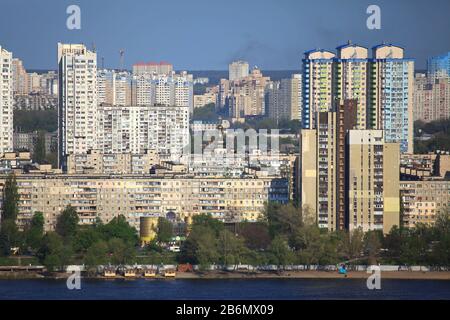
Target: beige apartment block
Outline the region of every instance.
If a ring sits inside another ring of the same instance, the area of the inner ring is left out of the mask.
[[[300,167],[299,172],[300,194],[299,201],[301,204],[302,212],[306,212],[310,213],[309,219],[317,223],[317,185],[317,130],[304,129],[301,131],[300,150]]]
[[[34,213],[38,211],[43,212],[45,220],[45,230],[52,230],[55,226],[57,217],[66,206],[71,205],[76,209],[80,219],[80,224],[93,224],[98,217],[105,223],[120,214],[124,215],[129,223],[138,229],[140,216],[165,216],[169,212],[173,212],[181,219],[204,213],[219,219],[232,219],[255,221],[259,218],[273,188],[273,178],[196,178],[186,175],[175,177],[131,175],[125,176],[48,174],[18,174],[16,178],[20,197],[19,206],[18,225],[22,227],[29,222]],[[0,179],[0,188],[3,189],[6,176],[2,175]]]
[[[430,225],[434,224],[438,215],[442,213],[448,212],[450,204],[450,181],[440,180],[431,180],[419,181],[401,181],[400,186],[401,198],[403,206],[403,212],[402,221],[404,226],[410,228],[415,227],[418,223]]]
[[[399,170],[399,145],[392,143],[384,143],[383,130],[350,130],[349,135],[349,188],[348,192],[349,200],[349,230],[360,228],[364,231],[375,230],[381,230],[387,234],[394,225],[399,225],[400,213]]]

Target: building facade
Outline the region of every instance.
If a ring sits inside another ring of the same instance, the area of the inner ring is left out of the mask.
[[[59,108],[58,109],[58,132],[59,142],[58,163],[61,168],[65,168],[67,155],[72,154],[85,153],[91,149],[96,149],[97,145],[97,58],[96,53],[88,50],[84,45],[78,44],[66,44],[58,43]]]
[[[249,74],[249,66],[248,62],[239,60],[241,61],[235,61],[229,64],[229,80],[232,81],[247,77]]]
[[[7,152],[11,152],[13,149],[13,92],[14,88],[13,73],[13,54],[0,46],[0,72],[1,76],[0,89],[0,154]]]
[[[195,178],[185,175],[168,178],[161,176],[125,176],[116,177],[101,175],[55,175],[30,174],[16,176],[20,197],[19,204],[18,225],[22,227],[29,222],[35,212],[39,211],[44,214],[46,231],[54,229],[58,215],[68,204],[75,208],[80,219],[80,224],[93,224],[98,217],[105,223],[120,214],[124,215],[130,224],[139,230],[139,219],[143,216],[164,216],[171,211],[181,218],[194,216],[198,214],[210,214],[215,218],[223,220],[232,219],[255,221],[260,218],[266,202],[271,200],[282,199],[286,202],[288,191],[287,181],[275,178]],[[4,188],[5,175],[0,180],[0,187]]]

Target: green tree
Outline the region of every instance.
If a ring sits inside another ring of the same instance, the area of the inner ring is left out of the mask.
[[[3,192],[2,213],[0,223],[0,255],[8,256],[10,254],[11,248],[19,245],[20,240],[19,237],[20,235],[17,228],[16,223],[17,216],[18,212],[18,202],[20,198],[18,191],[16,178],[13,172],[6,178],[4,187]]]
[[[232,265],[236,265],[240,264],[242,260],[247,253],[248,249],[245,247],[243,239],[235,236],[233,233],[225,229],[220,232],[217,244],[218,244],[218,251],[220,255],[219,260],[220,263],[226,266],[231,264]]]
[[[108,248],[111,255],[111,262],[114,264],[128,264],[132,263],[135,258],[135,248],[130,243],[119,238],[111,238],[108,242]]]
[[[2,221],[9,220],[16,220],[18,212],[18,202],[20,198],[17,185],[15,174],[11,172],[6,179],[5,184],[3,190],[2,215],[1,217]]]
[[[364,252],[367,254],[368,258],[368,263],[372,265],[376,264],[377,262],[377,256],[379,255],[383,238],[383,234],[381,230],[372,230],[374,231],[369,231],[364,234]]]
[[[35,212],[32,218],[28,227],[25,231],[25,243],[28,249],[29,248],[30,248],[34,250],[38,249],[41,243],[44,233],[44,217],[42,212]]]
[[[46,267],[48,271],[55,271],[56,268],[62,269],[69,264],[70,259],[72,255],[72,251],[70,245],[65,245],[63,239],[60,235],[55,232],[48,232],[43,238],[39,249],[36,255],[41,263]]]
[[[272,242],[269,248],[269,252],[273,258],[272,262],[277,265],[279,269],[283,268],[287,265],[292,262],[292,252],[289,247],[287,241],[281,236],[276,236],[272,241]]]
[[[239,236],[243,238],[247,247],[252,250],[265,250],[270,245],[271,241],[269,230],[267,223],[259,222],[244,222],[239,224],[238,228],[238,232]]]
[[[129,225],[129,224],[126,220],[125,216],[121,215],[113,218],[109,223],[100,225],[98,227],[103,239],[107,241],[113,238],[119,238],[133,246],[138,245],[138,239],[137,232],[135,228]]]
[[[75,235],[73,239],[73,247],[76,252],[81,252],[81,253],[85,252],[94,244],[102,239],[99,230],[94,226],[79,226],[78,230]]]
[[[109,250],[108,243],[104,241],[101,240],[91,245],[87,250],[86,254],[84,258],[84,261],[87,266],[87,268],[91,270],[96,268],[97,266],[106,264],[110,261],[108,256]]]
[[[276,203],[270,203],[266,205],[264,214],[267,221],[269,225],[269,231],[272,237],[274,237],[277,235],[282,235],[291,238],[295,233],[303,224],[302,219],[302,215],[301,210],[297,208],[292,204],[283,205]]]
[[[57,219],[56,228],[56,232],[66,240],[74,237],[77,231],[79,219],[76,209],[69,205],[60,214]]]
[[[173,226],[171,222],[165,218],[163,217],[159,217],[158,221],[157,234],[157,241],[165,243],[170,242],[173,236]]]

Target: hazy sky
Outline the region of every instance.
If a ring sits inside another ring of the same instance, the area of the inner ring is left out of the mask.
[[[332,49],[350,39],[355,43],[370,47],[385,40],[405,47],[407,56],[416,59],[416,68],[424,68],[426,57],[450,51],[450,0],[428,0],[424,1],[408,0],[241,0],[114,0],[0,0],[0,45],[24,61],[25,67],[31,69],[56,69],[56,42],[84,43],[90,48],[94,42],[97,49],[99,64],[103,56],[106,67],[119,67],[119,49],[125,49],[125,64],[128,68],[137,61],[168,61],[173,63],[176,69],[199,70],[225,70],[232,59],[245,59],[263,69],[300,69],[302,54],[306,50],[318,47]],[[66,25],[66,7],[75,3],[81,7],[81,30],[67,30]],[[366,10],[371,3],[381,6],[381,30],[369,30],[366,26],[367,17]]]

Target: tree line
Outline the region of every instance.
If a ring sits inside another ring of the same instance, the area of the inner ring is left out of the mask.
[[[380,231],[362,232],[360,228],[352,231],[329,231],[318,227],[307,212],[303,212],[292,204],[283,205],[272,203],[267,204],[260,221],[226,224],[206,214],[197,215],[193,219],[193,223],[184,230],[178,230],[187,238],[181,244],[180,253],[169,252],[168,245],[176,235],[172,223],[164,218],[159,218],[157,226],[155,239],[143,248],[139,247],[139,240],[136,229],[129,224],[122,214],[105,224],[99,219],[91,225],[80,225],[78,215],[75,209],[69,206],[64,209],[58,217],[53,231],[44,231],[44,214],[37,211],[20,232],[16,224],[19,196],[14,175],[10,175],[6,180],[4,187],[0,231],[0,255],[11,255],[11,248],[17,248],[19,252],[35,256],[49,271],[59,269],[69,264],[85,264],[89,270],[95,270],[98,265],[111,264],[115,265],[136,263],[138,256],[144,255],[151,264],[170,263],[191,263],[207,269],[210,265],[228,266],[241,264],[258,265],[276,265],[280,267],[295,264],[311,265],[316,264],[323,265],[344,263],[351,264],[377,264],[450,266],[450,217],[448,213],[440,213],[434,226],[419,224],[414,228],[394,227],[386,236]]]

